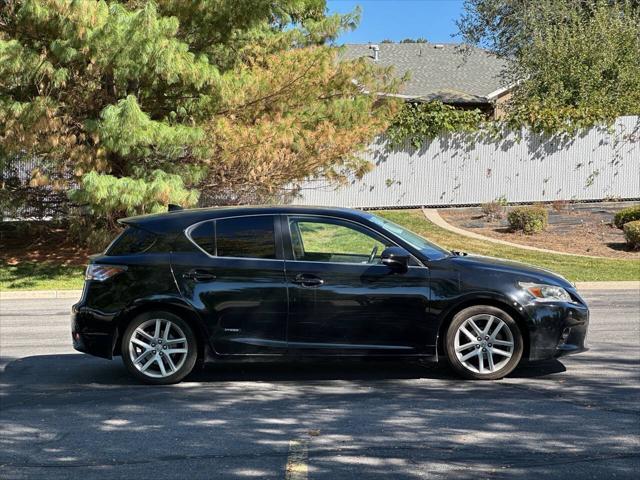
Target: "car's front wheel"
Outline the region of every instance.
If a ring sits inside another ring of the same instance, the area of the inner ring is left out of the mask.
[[[157,311],[143,313],[132,320],[127,327],[122,337],[121,349],[123,361],[129,372],[139,379],[147,383],[165,385],[179,382],[192,371],[197,359],[197,346],[195,336],[189,324],[179,317],[170,312]]]
[[[512,372],[518,364],[523,354],[523,338],[517,323],[511,316],[501,309],[492,306],[480,305],[466,308],[456,314],[448,328],[445,343],[446,354],[450,364],[455,371],[462,376],[469,379],[492,380],[501,378]]]

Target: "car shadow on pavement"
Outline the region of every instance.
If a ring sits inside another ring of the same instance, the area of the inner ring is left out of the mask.
[[[384,361],[344,359],[325,360],[263,361],[242,362],[226,360],[198,368],[183,381],[209,383],[243,381],[260,381],[275,382],[284,381],[355,380],[428,379],[454,380],[458,377],[445,365],[433,363],[420,363],[413,361]],[[0,374],[0,381],[5,387],[14,384],[23,386],[32,385],[66,386],[109,385],[115,386],[136,385],[141,383],[128,374],[119,358],[110,361],[81,354],[63,354],[59,355],[41,355],[21,358],[15,360],[4,358],[1,363],[5,364],[4,372]],[[564,365],[556,360],[537,363],[524,364],[514,371],[508,378],[524,378],[541,377],[566,371]]]

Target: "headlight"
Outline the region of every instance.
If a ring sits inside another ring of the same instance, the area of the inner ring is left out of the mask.
[[[522,287],[538,301],[562,301],[571,302],[572,298],[564,288],[552,285],[529,283],[520,283],[521,288]]]

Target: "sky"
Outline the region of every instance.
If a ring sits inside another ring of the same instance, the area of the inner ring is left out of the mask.
[[[462,11],[463,0],[350,0],[328,0],[327,4],[330,13],[347,13],[352,11],[359,5],[362,10],[360,23],[357,29],[342,35],[337,43],[358,43],[379,42],[385,39],[399,41],[405,38],[414,38],[425,37],[429,42],[439,43],[456,42],[460,40],[451,36],[457,32],[456,22]]]

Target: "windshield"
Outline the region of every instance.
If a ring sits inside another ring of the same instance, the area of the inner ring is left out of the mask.
[[[431,260],[436,260],[451,255],[449,251],[429,241],[417,234],[410,231],[405,228],[390,221],[372,214],[368,214],[368,219],[375,223],[387,231],[400,238]]]

